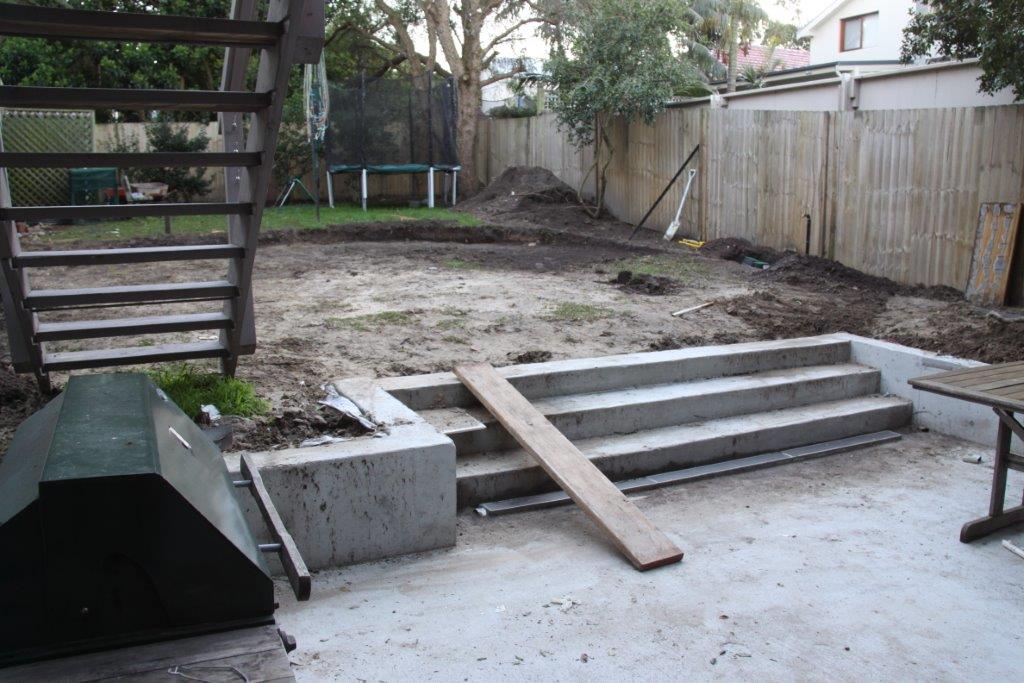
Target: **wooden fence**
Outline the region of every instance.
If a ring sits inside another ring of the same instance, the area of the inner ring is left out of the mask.
[[[969,272],[980,202],[1021,202],[1024,195],[1024,105],[967,108],[822,112],[720,110],[700,107],[669,109],[652,126],[619,124],[612,133],[615,157],[608,174],[607,207],[622,220],[638,222],[695,145],[701,143],[697,176],[679,233],[705,239],[734,236],[776,248],[804,251],[809,236],[811,253],[835,258],[852,267],[903,282],[964,288]],[[550,113],[529,119],[488,120],[481,136],[480,174],[489,181],[511,165],[545,166],[572,186],[581,182],[592,157],[571,147]],[[664,230],[676,209],[684,182],[679,180],[647,223],[651,229]]]

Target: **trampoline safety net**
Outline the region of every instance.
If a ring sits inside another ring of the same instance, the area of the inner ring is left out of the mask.
[[[424,172],[431,168],[442,171],[456,169],[459,165],[455,140],[456,113],[454,84],[451,78],[443,79],[429,74],[417,78],[408,76],[371,78],[362,76],[343,84],[330,84],[330,111],[325,146],[325,159],[330,173],[342,173],[366,170],[371,173],[407,173]]]

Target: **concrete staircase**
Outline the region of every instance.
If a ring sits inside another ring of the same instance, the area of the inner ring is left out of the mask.
[[[908,400],[879,394],[879,371],[850,361],[850,342],[827,338],[805,338],[512,366],[499,370],[610,478],[619,480],[902,427],[910,423],[913,407]],[[452,439],[457,449],[457,499],[460,507],[554,489],[553,482],[449,372],[380,380],[381,387]]]

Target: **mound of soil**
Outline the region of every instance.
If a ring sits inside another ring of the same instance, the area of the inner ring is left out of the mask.
[[[979,360],[989,363],[1016,362],[1024,358],[1024,321],[1006,322],[990,315],[986,310],[977,308],[966,302],[961,302],[938,310],[925,321],[926,330],[919,332],[901,332],[887,335],[888,339],[895,342],[940,353]]]
[[[461,203],[459,207],[475,214],[494,216],[534,209],[539,205],[546,205],[576,202],[576,192],[548,170],[540,167],[510,167],[500,176],[477,194]]]
[[[345,439],[366,435],[369,431],[351,417],[325,406],[288,407],[274,417],[251,420],[236,417],[230,419],[234,429],[233,443],[227,450],[245,450],[254,451],[277,450],[297,447],[306,440],[326,436]]]
[[[618,273],[617,277],[609,282],[620,286],[621,289],[648,295],[665,295],[679,291],[682,287],[682,283],[672,278],[654,275],[634,273],[624,269]]]
[[[842,331],[871,337],[875,320],[885,309],[888,297],[877,293],[865,292],[859,295],[837,295],[826,298],[815,296],[802,297],[796,294],[784,294],[763,290],[759,290],[750,295],[734,298],[726,304],[724,310],[730,315],[738,317],[758,331],[761,339],[780,339],[825,334]]]
[[[0,362],[0,458],[1,460],[15,431],[22,421],[45,404],[48,398],[41,395],[33,375],[16,374],[9,364]]]
[[[741,263],[747,256],[768,263],[773,263],[782,258],[783,253],[770,248],[755,245],[745,239],[739,238],[721,238],[706,242],[699,250],[702,255]]]
[[[820,290],[832,292],[846,288],[889,295],[919,296],[949,301],[955,301],[963,298],[960,292],[950,287],[905,286],[886,278],[867,274],[836,261],[820,257],[789,252],[771,264],[771,268],[761,272],[757,276],[766,280],[813,287]]]

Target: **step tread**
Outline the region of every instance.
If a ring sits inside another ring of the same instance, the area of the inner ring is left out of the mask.
[[[229,244],[213,244],[207,245],[167,246],[153,247],[98,249],[38,251],[22,252],[12,259],[14,267],[32,267],[74,265],[102,265],[153,262],[231,258],[241,257],[244,253],[244,248]]]
[[[228,328],[231,324],[231,318],[223,312],[107,319],[101,320],[82,320],[63,322],[44,322],[39,324],[35,337],[40,341],[51,341],[116,336],[127,336],[153,333],[191,331]]]
[[[109,303],[127,303],[192,300],[202,298],[227,298],[236,294],[238,288],[224,280],[216,281],[185,283],[173,283],[47,290],[34,290],[25,296],[25,305],[30,308],[37,309],[82,306]]]
[[[165,361],[184,360],[200,358],[222,357],[227,355],[227,349],[221,345],[219,341],[205,341],[183,344],[169,344],[144,347],[129,347],[53,353],[44,354],[43,365],[44,371],[53,371],[136,364]]]
[[[719,393],[781,386],[811,381],[860,375],[879,375],[878,370],[867,366],[851,363],[832,364],[795,367],[707,379],[701,379],[596,392],[536,399],[531,402],[545,416],[551,417],[631,405],[655,404],[659,402],[713,395]],[[459,407],[418,411],[422,417],[445,434],[459,433],[482,430],[497,423],[496,419],[481,407]]]
[[[29,206],[0,208],[0,220],[31,222],[36,221],[74,219],[128,219],[144,217],[162,217],[216,215],[233,215],[246,216],[251,215],[253,208],[252,202],[200,202],[198,203],[159,203],[104,205]]]
[[[56,39],[114,39],[124,42],[132,41],[190,43],[228,46],[269,47],[274,45],[283,33],[280,23],[270,22],[185,16],[43,7],[0,3],[0,34],[4,35]]]
[[[783,340],[779,340],[617,355],[606,357],[562,360],[500,367],[498,373],[510,381],[520,393],[532,401],[547,397],[623,389],[636,386],[745,374],[779,368],[846,362],[850,360],[851,347],[848,340],[825,336]],[[473,406],[478,403],[467,389],[449,372],[401,378],[380,379],[380,387],[414,410]]]
[[[798,425],[826,417],[856,414],[870,410],[905,407],[911,402],[895,396],[872,395],[844,400],[691,423],[622,435],[610,435],[580,440],[574,444],[590,459],[610,457],[671,446],[679,446],[715,436],[755,432],[766,429]],[[457,478],[516,471],[540,467],[524,450],[514,450],[468,454],[457,458]]]

